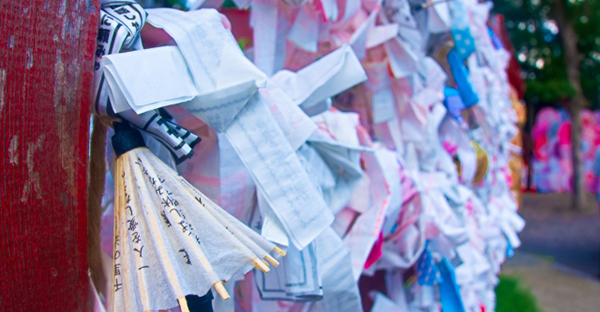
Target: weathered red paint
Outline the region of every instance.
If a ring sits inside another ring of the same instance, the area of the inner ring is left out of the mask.
[[[247,45],[242,48],[248,48],[253,46],[253,31],[250,25],[250,11],[241,9],[233,8],[223,8],[219,11],[227,17],[231,24],[231,31],[234,36],[238,41],[243,40],[245,41],[245,45]]]
[[[0,194],[0,311],[87,311],[86,297],[88,289],[86,246],[87,242],[87,219],[86,193],[89,131],[89,103],[93,69],[93,58],[100,0],[0,0],[0,168],[2,176]]]

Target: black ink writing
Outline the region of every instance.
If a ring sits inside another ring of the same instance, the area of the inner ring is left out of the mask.
[[[102,57],[106,52],[103,46],[99,45],[96,50],[95,55],[98,57]]]
[[[141,238],[138,232],[134,232],[132,235],[132,242],[136,244],[140,244],[139,243],[141,240]]]
[[[182,253],[183,253],[183,257],[185,261],[186,264],[191,265],[191,261],[190,260],[189,255],[185,249],[180,249],[179,252]]]
[[[174,199],[169,196],[166,196],[166,198],[161,198],[164,208],[168,208],[172,206],[176,207],[177,205],[178,207],[179,203],[178,201]]]
[[[186,233],[188,230],[191,231],[193,230],[193,228],[191,224],[184,220],[182,220],[177,224],[180,224],[183,233]]]
[[[140,258],[144,257],[142,255],[144,246],[140,246],[142,247],[139,250],[136,248],[133,249],[133,251],[138,252]]]
[[[133,218],[129,220],[127,220],[128,230],[131,231],[135,231],[137,227],[138,223],[135,219],[135,217],[131,217]]]
[[[125,7],[117,7],[119,8],[115,8],[114,11],[118,14],[122,15],[125,14],[130,13],[130,11]]]
[[[98,42],[107,43],[108,43],[110,34],[110,30],[109,29],[105,29],[101,28],[98,31],[97,40]]]
[[[117,278],[115,278],[114,290],[115,292],[120,290],[122,289],[122,285],[124,284],[120,283],[119,283]]]
[[[166,214],[167,213],[163,210],[161,213],[161,215],[163,219],[163,220],[167,226],[167,227],[171,227],[172,225]]]

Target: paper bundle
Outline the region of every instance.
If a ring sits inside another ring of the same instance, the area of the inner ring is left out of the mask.
[[[246,14],[252,26],[232,23],[246,34],[253,33],[253,42],[245,44],[242,52],[229,29],[231,24],[213,8],[186,12],[164,9],[149,9],[147,19],[154,34],[140,36],[143,45],[161,41],[160,47],[103,57],[101,63],[115,111],[143,112],[160,108],[203,140],[194,147],[195,156],[178,165],[177,171],[207,196],[185,191],[181,197],[193,202],[197,195],[205,205],[196,213],[184,211],[185,219],[204,213],[220,223],[241,221],[257,232],[242,232],[261,248],[255,251],[243,239],[238,239],[250,252],[237,251],[238,264],[219,258],[232,269],[222,277],[210,257],[220,257],[220,249],[204,253],[218,279],[231,278],[227,286],[236,299],[227,302],[213,301],[217,311],[441,311],[493,311],[494,291],[501,264],[520,243],[517,234],[524,226],[511,191],[511,142],[518,130],[505,69],[509,56],[486,26],[490,5],[466,0],[416,3],[403,0],[325,0],[316,1],[236,0],[237,7],[251,7],[235,14]],[[287,257],[267,275],[257,271],[242,278],[240,273],[252,268],[251,259],[264,257],[273,247],[260,245],[257,235],[290,249]],[[199,288],[183,274],[177,282],[201,295],[217,280],[208,278],[204,288]],[[237,219],[221,219],[209,209],[215,202],[227,209]],[[219,7],[219,0],[194,3],[190,8]],[[163,299],[173,301],[186,293],[172,291]],[[178,179],[172,183],[187,191],[190,186]],[[127,222],[128,210],[119,212],[121,222]],[[176,216],[166,215],[174,228]],[[190,221],[195,236],[199,225]],[[190,239],[183,233],[177,233],[179,239]],[[139,166],[132,157],[132,170]],[[182,263],[178,253],[171,257]]]

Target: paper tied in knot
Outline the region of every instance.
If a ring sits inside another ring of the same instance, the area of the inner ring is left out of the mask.
[[[93,109],[95,114],[107,116],[114,116],[110,102],[109,95],[109,91],[107,87],[101,62],[102,58],[106,55],[119,53],[122,48],[129,49],[143,49],[140,38],[140,32],[146,20],[146,13],[142,7],[133,1],[103,1],[101,7],[100,20],[96,42],[97,42],[95,53],[93,96]]]
[[[188,130],[176,124],[168,113],[162,109],[147,112],[139,115],[130,110],[118,114],[118,116],[129,122],[136,128],[143,131],[164,145],[171,153],[176,164],[180,164],[187,159],[193,156],[193,147],[200,142],[200,138]]]
[[[147,133],[167,147],[173,156],[176,163],[180,163],[193,155],[192,147],[200,141],[198,136],[179,126],[169,118],[155,110],[137,114],[131,110],[123,111],[116,115],[113,109],[114,102],[122,100],[110,96],[110,88],[106,81],[106,77],[101,60],[104,56],[119,53],[122,49],[133,50],[139,50],[143,48],[140,36],[140,32],[146,21],[147,14],[141,6],[134,1],[123,1],[102,1],[100,19],[97,40],[97,47],[95,52],[93,109],[96,114],[104,116],[119,117],[127,121],[133,126]]]
[[[428,286],[432,286],[439,281],[439,272],[432,254],[426,247],[417,262],[416,268],[417,274],[417,281],[419,285]],[[429,241],[427,241],[425,246],[429,245]]]
[[[129,123],[138,130],[142,131],[161,143],[164,147],[168,149],[177,165],[189,158],[193,156],[193,147],[201,141],[199,137],[188,130],[178,125],[164,109],[157,109],[137,115],[133,110],[128,110],[115,115]]]
[[[223,26],[222,17],[216,10],[199,10],[186,13],[178,10],[168,9],[152,9],[147,21],[154,27],[163,29],[176,42],[178,46],[166,46],[105,57],[102,62],[111,100],[118,99],[111,104],[116,114],[131,109],[140,114],[165,106],[181,104],[218,132],[224,131],[240,111],[257,92],[259,87],[265,87],[267,77],[246,58],[229,31]]]
[[[464,58],[461,57],[461,52],[458,51],[456,46],[450,50],[447,55],[447,61],[449,65],[452,75],[457,87],[461,98],[465,108],[471,107],[479,102],[479,98],[475,90],[470,78],[470,74],[467,68],[464,63]]]
[[[364,80],[366,76],[350,46],[344,46],[319,60],[319,66],[306,68],[296,74],[288,72],[275,81],[270,79],[244,55],[231,33],[223,24],[222,16],[216,10],[208,9],[186,12],[170,9],[150,9],[147,23],[165,31],[175,42],[177,46],[167,46],[107,56],[102,61],[110,90],[111,98],[124,99],[112,106],[118,114],[131,108],[139,114],[170,105],[179,105],[204,122],[218,133],[224,134],[254,179],[260,196],[265,198],[265,210],[273,211],[278,221],[276,228],[287,235],[278,236],[280,245],[287,245],[290,241],[300,250],[305,247],[330,225],[334,218],[322,196],[310,180],[295,152],[301,143],[293,148],[286,134],[295,142],[291,131],[283,130],[267,102],[278,103],[277,112],[295,111],[302,118],[307,118],[301,109],[316,113],[326,105],[320,105],[324,100]]]
[[[451,28],[451,32],[457,54],[463,60],[464,60],[475,51],[475,40],[471,34],[470,29],[467,10],[460,1],[452,1],[450,4],[450,10],[453,18],[453,22]]]

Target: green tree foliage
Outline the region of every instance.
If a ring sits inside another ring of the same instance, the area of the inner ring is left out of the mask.
[[[507,28],[516,50],[516,55],[522,67],[522,74],[526,81],[528,89],[526,99],[532,103],[545,102],[554,102],[559,99],[572,98],[576,93],[567,79],[562,42],[558,33],[559,29],[554,17],[553,7],[553,1],[565,1],[566,15],[573,23],[579,40],[577,47],[579,52],[583,58],[580,67],[581,72],[580,76],[583,92],[592,108],[600,108],[600,0],[494,0],[494,12],[504,14]]]

